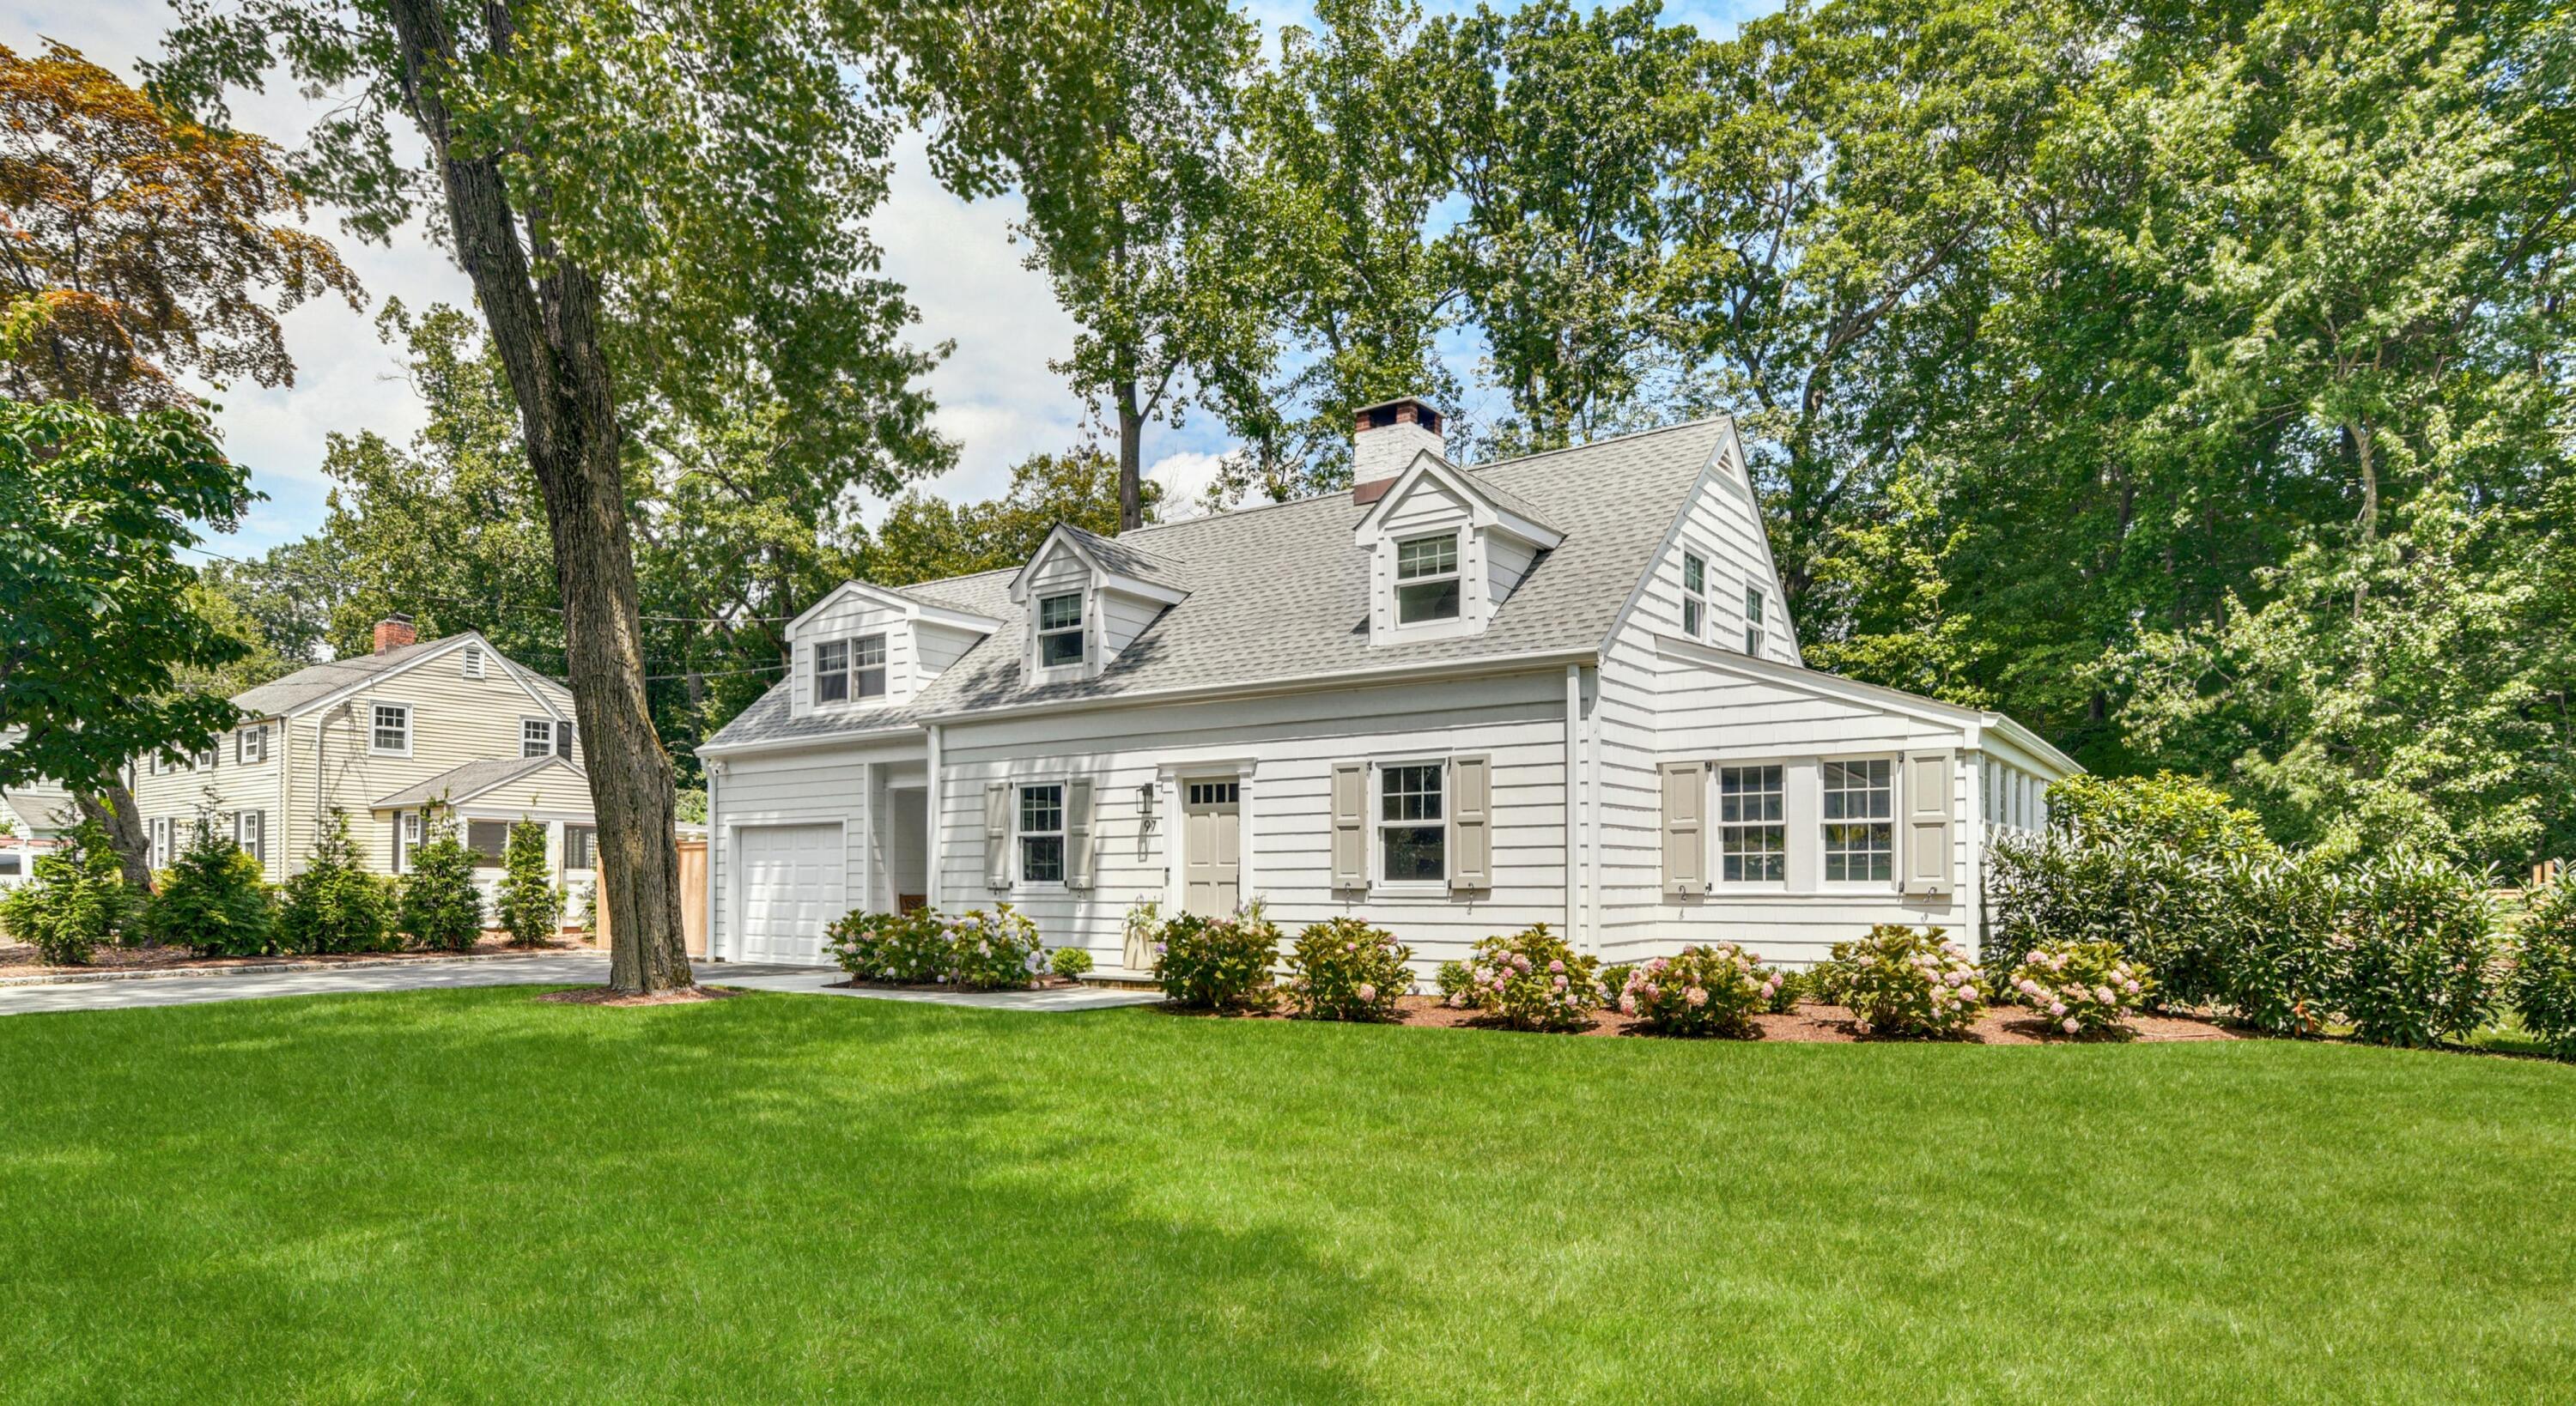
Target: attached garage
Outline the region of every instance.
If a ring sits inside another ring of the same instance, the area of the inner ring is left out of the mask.
[[[845,898],[846,866],[844,826],[838,823],[748,825],[737,830],[737,852],[740,862],[739,947],[725,953],[730,960],[817,965],[828,964],[822,941],[825,927],[849,911]]]

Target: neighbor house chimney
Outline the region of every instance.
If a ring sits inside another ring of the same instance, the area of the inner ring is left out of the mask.
[[[408,614],[394,613],[378,621],[374,627],[374,651],[379,654],[415,643],[417,636],[412,617]]]
[[[1370,504],[1382,495],[1423,450],[1439,456],[1444,450],[1440,414],[1422,399],[1406,397],[1357,410],[1353,457],[1354,500]]]

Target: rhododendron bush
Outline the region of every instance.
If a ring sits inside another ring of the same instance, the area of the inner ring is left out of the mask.
[[[2576,879],[2563,878],[2537,895],[2516,934],[2514,970],[2507,989],[2526,1031],[2549,1046],[2558,1057],[2576,1059]]]
[[[1659,1033],[1678,1035],[1718,1035],[1741,1038],[1755,1034],[1753,1015],[1767,1008],[1785,980],[1780,973],[1760,967],[1758,958],[1733,943],[1688,947],[1672,958],[1654,958],[1631,968],[1618,995],[1618,1008]]]
[[[1561,1031],[1583,1028],[1610,997],[1599,979],[1598,958],[1580,955],[1543,923],[1513,936],[1488,938],[1477,943],[1467,968],[1468,986],[1449,998],[1452,1005],[1486,1011],[1517,1030]]]
[[[1299,1014],[1312,1018],[1359,1021],[1388,1021],[1398,1018],[1398,998],[1412,991],[1411,950],[1388,933],[1353,917],[1338,917],[1310,925],[1299,934],[1288,956],[1288,976],[1283,986]]]
[[[2113,1028],[2141,1008],[2155,987],[2143,967],[2124,958],[2117,944],[2105,941],[2081,942],[2060,941],[2044,944],[2030,951],[2012,975],[2014,994],[2067,1036]]]
[[[1271,970],[1277,959],[1280,932],[1257,902],[1232,917],[1213,919],[1181,913],[1162,922],[1156,935],[1154,975],[1168,998],[1179,1005],[1200,1009],[1264,1008],[1271,1002]]]
[[[1862,1034],[1954,1034],[1974,1022],[1983,1005],[1976,964],[1937,927],[1918,931],[1905,925],[1878,925],[1862,941],[1835,945],[1832,956],[1845,989],[1845,1001],[1857,1018],[1855,1029]]]

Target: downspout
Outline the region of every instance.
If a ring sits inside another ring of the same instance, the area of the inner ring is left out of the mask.
[[[1565,824],[1564,897],[1564,924],[1567,940],[1579,951],[1585,949],[1581,939],[1581,841],[1583,816],[1579,804],[1582,794],[1580,735],[1581,709],[1580,665],[1568,664],[1565,673],[1564,779],[1563,800]]]
[[[1601,676],[1597,667],[1594,672],[1594,706],[1584,728],[1584,826],[1586,851],[1585,922],[1592,939],[1591,951],[1598,952],[1601,903],[1602,846],[1599,837],[1601,804]]]
[[[707,957],[710,962],[723,960],[719,943],[718,915],[720,911],[718,897],[721,873],[720,858],[723,831],[719,807],[719,780],[725,764],[720,760],[710,760],[704,769],[708,798],[708,868],[706,888]],[[596,873],[593,874],[593,901],[595,912],[598,901]]]
[[[926,827],[928,831],[926,838],[927,867],[925,901],[930,910],[936,911],[941,903],[942,849],[944,805],[944,780],[942,772],[943,727],[933,723],[928,728]]]

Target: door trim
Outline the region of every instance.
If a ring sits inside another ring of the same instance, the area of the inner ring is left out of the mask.
[[[1239,858],[1237,880],[1239,902],[1248,904],[1261,897],[1257,884],[1258,876],[1256,757],[1221,757],[1162,761],[1157,765],[1155,817],[1147,822],[1149,830],[1158,829],[1167,837],[1160,847],[1165,880],[1160,898],[1162,912],[1167,915],[1182,913],[1186,902],[1185,855],[1180,851],[1186,840],[1186,826],[1181,807],[1183,779],[1238,781]]]

